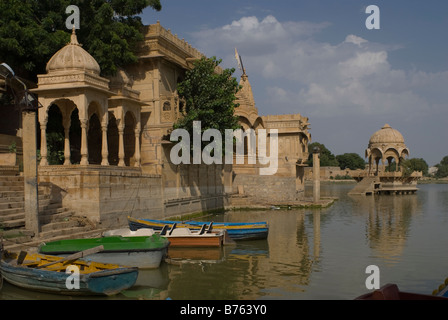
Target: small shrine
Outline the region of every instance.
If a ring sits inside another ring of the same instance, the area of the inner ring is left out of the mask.
[[[368,158],[368,166],[364,171],[354,174],[353,177],[358,183],[356,187],[349,192],[349,194],[405,194],[414,193],[418,190],[417,185],[418,180],[422,177],[422,172],[413,172],[409,175],[404,171],[402,166],[403,162],[409,155],[409,150],[405,144],[404,137],[398,130],[394,129],[386,123],[383,128],[373,134],[369,141],[368,147],[365,152],[365,157]]]

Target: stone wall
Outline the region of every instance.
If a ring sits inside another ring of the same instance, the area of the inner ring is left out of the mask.
[[[297,190],[296,185],[296,179],[292,177],[264,176],[258,175],[236,175],[233,180],[233,187],[235,192],[248,197],[247,200],[247,206],[256,205],[273,205],[277,202],[290,201],[303,199],[304,195],[304,190]]]
[[[170,153],[172,145],[164,145],[162,179],[162,184],[164,189],[165,213],[167,217],[192,213],[203,212],[218,209],[223,209],[228,203],[228,196],[232,191],[232,165],[220,164],[213,164],[209,165],[203,164],[184,164],[174,165],[170,160]]]
[[[102,227],[117,226],[126,226],[128,215],[140,217],[162,217],[164,212],[163,193],[160,176],[142,175],[140,169],[112,167],[90,166],[86,167],[74,166],[50,166],[39,168],[39,184],[50,188],[53,201],[60,201],[63,206],[75,211],[78,216],[83,216]]]

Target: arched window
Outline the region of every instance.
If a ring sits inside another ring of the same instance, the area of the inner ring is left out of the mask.
[[[169,101],[165,101],[167,102],[164,102],[163,107],[163,111],[171,111],[171,105]]]

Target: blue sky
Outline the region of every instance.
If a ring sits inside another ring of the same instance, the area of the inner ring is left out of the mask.
[[[235,0],[217,1],[193,0],[189,1],[162,0],[162,12],[146,9],[142,15],[144,24],[151,24],[159,20],[163,26],[187,41],[206,55],[223,59],[222,67],[237,68],[234,52],[235,46],[241,56],[252,86],[259,115],[299,113],[310,118],[312,140],[325,144],[335,155],[354,151],[363,156],[371,135],[387,123],[402,133],[412,157],[425,159],[430,166],[438,163],[448,152],[448,48],[446,34],[448,27],[448,1],[382,0],[363,1],[357,0],[277,0]],[[370,5],[377,5],[380,10],[380,30],[368,30],[364,23],[369,16],[364,9]],[[238,69],[234,74],[239,78],[241,74]]]

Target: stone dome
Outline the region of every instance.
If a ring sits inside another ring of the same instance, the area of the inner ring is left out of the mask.
[[[385,124],[383,128],[376,132],[372,135],[369,141],[369,145],[376,144],[405,144],[404,139],[401,133],[398,131],[394,129],[387,124]]]
[[[47,73],[65,71],[80,70],[84,71],[98,75],[100,74],[100,67],[96,60],[85,50],[81,47],[82,46],[78,43],[74,28],[73,30],[70,43],[69,43],[53,55],[53,56],[48,62],[46,68]]]

